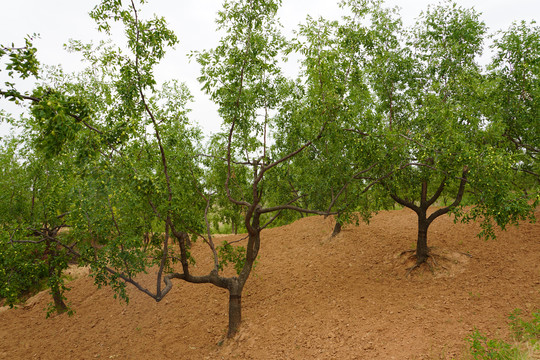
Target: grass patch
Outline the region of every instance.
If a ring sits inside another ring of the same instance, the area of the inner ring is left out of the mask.
[[[540,310],[534,311],[530,320],[525,320],[521,317],[522,313],[520,309],[516,309],[509,315],[510,323],[510,328],[512,332],[513,341],[509,342],[499,339],[490,339],[476,329],[467,339],[470,345],[470,353],[473,359],[478,360],[531,360],[540,358],[540,344],[539,340],[540,332]]]

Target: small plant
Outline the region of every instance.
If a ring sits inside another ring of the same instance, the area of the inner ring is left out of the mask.
[[[527,322],[520,318],[521,313],[521,309],[515,309],[509,317],[510,321],[510,327],[513,333],[516,340],[521,341],[529,342],[533,345],[537,344],[540,336],[540,311],[537,311],[532,314],[532,318],[530,322]]]
[[[500,360],[520,359],[519,355],[520,355],[519,349],[513,347],[509,344],[501,340],[488,339],[485,335],[482,335],[476,328],[475,330],[468,340],[471,344],[470,349],[471,354],[475,360],[481,359]]]
[[[510,344],[502,340],[496,339],[490,339],[475,329],[473,333],[467,340],[470,344],[470,352],[474,360],[484,359],[495,360],[521,360],[532,359],[530,352],[535,353],[540,352],[540,348],[538,341],[540,330],[540,311],[533,312],[531,321],[526,321],[520,318],[521,310],[515,309],[509,317],[511,330],[516,343]],[[528,345],[529,351],[522,350]]]

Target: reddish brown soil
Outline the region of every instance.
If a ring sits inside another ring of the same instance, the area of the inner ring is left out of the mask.
[[[50,300],[47,294],[40,294],[25,307],[0,312],[0,359],[328,359],[440,359],[463,358],[468,350],[465,339],[475,327],[493,337],[508,337],[508,313],[519,307],[527,314],[540,307],[540,225],[527,223],[499,234],[497,240],[487,242],[477,238],[479,226],[455,224],[450,216],[437,219],[430,228],[429,242],[436,252],[446,256],[447,260],[438,258],[439,268],[434,275],[427,269],[421,269],[405,279],[405,270],[410,264],[401,252],[414,246],[416,220],[411,210],[380,212],[369,225],[350,226],[334,239],[328,239],[333,224],[331,219],[310,216],[291,225],[263,232],[260,260],[244,291],[242,327],[237,337],[218,346],[226,330],[227,293],[213,286],[186,284],[178,280],[170,294],[160,304],[130,287],[131,302],[127,305],[114,299],[110,288],[96,289],[90,277],[84,276],[70,283],[72,289],[66,296],[77,313],[71,318],[65,314],[46,319],[44,309]],[[206,263],[201,262],[198,267],[203,272]],[[200,243],[195,250],[203,251]]]

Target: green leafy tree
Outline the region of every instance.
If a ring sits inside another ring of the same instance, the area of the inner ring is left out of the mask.
[[[70,50],[81,52],[90,65],[86,71],[63,84],[63,92],[82,97],[92,108],[92,117],[85,121],[81,130],[91,141],[78,145],[78,152],[89,157],[85,163],[81,164],[85,185],[80,191],[75,232],[84,239],[84,245],[76,254],[82,263],[90,265],[97,285],[111,285],[120,297],[128,300],[125,290],[126,282],[160,302],[172,287],[171,279],[176,277],[193,282],[210,282],[192,276],[189,270],[192,259],[189,250],[188,233],[200,234],[203,222],[204,201],[197,190],[200,172],[195,161],[200,132],[188,123],[186,104],[192,97],[183,84],[172,81],[158,89],[153,73],[155,65],[164,57],[166,48],[177,44],[177,38],[166,26],[164,18],[143,19],[134,1],[124,7],[120,3],[104,1],[90,13],[103,31],[110,32],[110,21],[120,21],[126,29],[128,54],[106,42],[96,46],[73,42]],[[143,286],[135,276],[153,266],[158,268],[154,289]],[[173,264],[181,262],[183,274],[174,273]],[[172,240],[177,240],[178,249],[173,246]]]
[[[46,281],[53,299],[49,314],[53,311],[61,313],[69,310],[65,302],[64,292],[66,288],[62,272],[67,268],[70,257],[63,245],[61,231],[68,227],[69,215],[72,210],[73,193],[71,189],[75,184],[69,158],[51,160],[42,156],[28,147],[20,149],[11,144],[11,150],[7,151],[3,158],[3,180],[7,193],[1,197],[2,221],[0,225],[2,233],[2,260],[4,264],[1,279],[4,295],[10,305],[34,288],[39,288],[39,282]]]
[[[40,256],[32,253],[32,248],[11,242],[12,236],[20,226],[23,221],[28,218],[28,211],[30,210],[28,192],[31,187],[28,176],[26,176],[24,168],[20,161],[17,142],[12,139],[3,139],[1,144],[0,161],[0,168],[1,174],[0,183],[3,190],[0,196],[0,259],[2,263],[0,269],[0,298],[6,299],[7,304],[12,305],[18,302],[23,294],[39,286],[40,281],[48,276],[43,262],[36,262]]]
[[[73,42],[69,49],[80,52],[90,66],[82,74],[68,76],[55,67],[43,75],[45,84],[36,88],[31,96],[23,97],[31,102],[31,117],[23,121],[23,125],[32,129],[31,147],[52,164],[62,162],[65,155],[70,154],[65,169],[81,182],[70,186],[74,207],[70,213],[70,230],[65,239],[57,239],[58,226],[49,218],[39,232],[45,242],[66,250],[83,265],[89,265],[98,285],[111,285],[120,297],[127,299],[125,284],[130,283],[159,302],[173,287],[170,279],[176,276],[192,282],[211,282],[189,274],[190,256],[187,232],[198,234],[202,229],[205,202],[197,190],[200,172],[196,164],[196,144],[200,138],[200,132],[188,124],[186,105],[191,97],[184,85],[172,81],[158,89],[153,73],[154,66],[164,57],[166,47],[177,44],[176,36],[167,28],[163,18],[142,19],[134,1],[124,8],[120,2],[102,1],[91,14],[103,31],[110,32],[110,21],[121,21],[126,30],[128,54],[106,42],[96,46]],[[136,275],[152,266],[158,266],[156,289],[146,288],[137,281]],[[184,273],[171,275],[173,263],[181,262]],[[173,249],[172,239],[177,239],[179,250]],[[70,239],[78,239],[76,246],[69,243]],[[43,170],[36,162],[36,171]]]
[[[73,251],[82,263],[89,264],[98,285],[111,285],[121,297],[127,298],[124,284],[129,282],[158,302],[171,290],[173,278],[193,283],[210,283],[229,291],[229,337],[236,333],[241,320],[241,292],[256,258],[260,240],[259,218],[264,211],[259,212],[259,197],[248,207],[246,221],[251,236],[243,258],[237,250],[227,245],[217,249],[209,232],[208,212],[211,203],[210,184],[203,184],[196,156],[200,152],[195,145],[200,134],[188,124],[185,107],[190,95],[183,86],[170,86],[157,91],[152,69],[163,56],[165,47],[177,43],[174,35],[166,29],[164,19],[143,20],[133,1],[126,9],[116,2],[104,1],[91,13],[103,30],[110,30],[109,21],[119,19],[127,30],[129,55],[124,55],[120,50],[104,45],[99,52],[89,46],[74,42],[73,49],[80,50],[92,64],[100,63],[100,70],[90,69],[81,77],[59,87],[55,92],[67,99],[79,99],[91,109],[85,117],[58,118],[59,121],[73,121],[76,125],[48,148],[53,155],[58,148],[74,146],[79,154],[88,154],[88,159],[79,166],[85,183],[80,190],[73,231],[83,239],[81,246]],[[189,249],[188,233],[202,237],[212,251],[214,266],[209,274],[199,276],[191,274],[192,258]],[[247,16],[254,30],[267,20],[253,16],[277,11],[276,5],[254,5],[247,14],[243,14],[240,4],[230,3],[234,16],[241,18]],[[137,281],[136,276],[151,266],[158,266],[155,289],[148,288]],[[265,39],[258,36],[256,51],[247,55],[254,60],[260,53],[275,59],[274,49],[264,49]],[[226,189],[231,178],[231,142],[227,141],[228,154],[222,157],[227,163]],[[40,143],[46,144],[53,134],[46,121],[40,124],[44,136]],[[235,262],[238,276],[226,276],[223,272],[225,264]],[[152,227],[164,235],[153,236],[149,243],[144,243],[144,236]],[[238,110],[238,101],[232,108],[223,107],[223,117],[227,119]],[[237,138],[238,143],[245,145],[254,140],[243,136]],[[90,135],[86,143],[76,143],[82,133]],[[42,99],[35,106],[52,106]],[[249,123],[245,120],[241,128],[248,132]],[[174,264],[180,262],[181,272],[175,272]],[[171,239],[177,240],[178,248],[172,246]],[[240,111],[250,111],[242,103]],[[267,69],[258,69],[259,74],[267,73]],[[208,236],[202,235],[205,224]],[[248,101],[258,103],[256,96]],[[269,164],[268,170],[280,163]],[[256,182],[261,182],[257,173]],[[236,69],[232,65],[227,71]]]
[[[215,137],[209,164],[217,175],[212,178],[222,183],[208,184],[219,199],[225,199],[236,207],[243,216],[243,225],[247,231],[247,244],[243,249],[243,257],[227,243],[219,249],[227,259],[235,259],[238,276],[222,279],[230,294],[229,309],[229,337],[235,334],[241,321],[241,302],[242,292],[252,270],[260,249],[261,232],[275,221],[285,211],[321,214],[325,211],[300,206],[301,194],[282,191],[281,196],[275,196],[277,189],[283,185],[283,176],[291,167],[291,162],[323,135],[333,116],[324,116],[325,104],[316,109],[303,102],[303,85],[284,78],[278,60],[287,53],[286,45],[276,18],[280,1],[227,1],[217,19],[218,29],[224,33],[219,45],[214,49],[198,54],[197,60],[202,66],[201,80],[204,89],[219,106],[219,113],[223,121],[223,132]],[[276,145],[280,131],[298,130],[303,132],[300,140],[286,150]],[[309,126],[299,125],[306,120],[297,110],[306,114],[311,113]]]
[[[427,242],[428,228],[435,219],[452,211],[465,221],[483,218],[483,235],[493,236],[493,222],[504,228],[507,223],[515,223],[532,217],[534,206],[528,203],[529,198],[515,187],[513,181],[515,173],[511,167],[518,162],[519,156],[498,146],[502,134],[499,120],[488,117],[485,110],[494,99],[484,95],[489,84],[476,61],[481,51],[486,29],[475,10],[461,8],[451,2],[430,8],[420,16],[417,24],[409,33],[388,16],[379,17],[375,24],[372,40],[364,44],[369,60],[367,67],[371,79],[370,86],[377,99],[377,111],[383,118],[387,128],[385,165],[383,186],[394,201],[414,211],[418,216],[418,234],[415,254],[416,264],[410,271],[426,262],[431,255]],[[468,203],[475,206],[469,212],[463,213],[460,206],[468,189]],[[443,206],[433,211],[429,209],[438,203]]]
[[[515,163],[516,170],[526,174],[525,178],[535,179],[538,186],[540,171],[538,158],[540,150],[540,127],[538,119],[540,119],[540,85],[539,81],[540,71],[540,27],[533,22],[529,24],[521,22],[513,24],[508,30],[500,32],[493,46],[496,53],[491,64],[490,71],[494,84],[492,93],[491,116],[497,119],[503,127],[503,135],[509,142],[507,150],[524,155]],[[529,187],[533,186],[530,181],[523,186]]]
[[[358,221],[358,214],[367,222],[372,212],[390,205],[379,193],[376,185],[393,172],[382,166],[389,154],[384,134],[388,131],[384,117],[378,112],[378,99],[372,88],[373,84],[369,70],[370,65],[368,47],[378,35],[390,43],[392,39],[387,33],[396,24],[382,21],[387,19],[378,2],[351,2],[352,16],[344,17],[344,22],[308,19],[300,28],[297,38],[291,47],[291,51],[298,51],[303,58],[303,70],[298,81],[305,84],[300,105],[292,102],[289,111],[291,115],[298,117],[296,128],[290,126],[281,128],[276,142],[281,149],[287,149],[302,140],[304,128],[309,128],[311,120],[320,116],[327,119],[324,136],[312,142],[308,148],[293,160],[295,171],[288,170],[283,176],[291,186],[289,190],[301,194],[302,200],[314,208],[322,208],[337,214],[333,236],[339,233],[344,223]]]

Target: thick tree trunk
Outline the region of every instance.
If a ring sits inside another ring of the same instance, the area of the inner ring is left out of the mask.
[[[422,184],[420,206],[417,210],[418,220],[418,233],[416,254],[417,260],[417,265],[424,263],[427,259],[429,255],[429,250],[427,244],[427,234],[429,223],[427,217],[427,210],[432,203],[436,200],[441,193],[437,194],[432,198],[428,200],[427,194],[428,188],[428,184],[425,180]]]
[[[443,178],[439,186],[432,197],[428,199],[428,185],[427,181],[422,182],[420,202],[419,206],[415,205],[414,201],[409,200],[406,198],[401,198],[396,195],[391,193],[390,195],[395,201],[401,205],[409,208],[416,212],[418,216],[418,233],[416,253],[417,263],[411,270],[417,267],[428,259],[429,255],[429,249],[427,245],[427,235],[429,225],[437,218],[451,211],[455,207],[459,205],[463,197],[465,186],[467,182],[466,178],[468,171],[468,167],[464,166],[460,185],[454,202],[448,206],[437,210],[427,217],[427,209],[434,204],[441,195],[446,185],[447,178]]]
[[[417,264],[420,264],[426,261],[429,255],[429,249],[427,245],[427,234],[429,225],[427,221],[425,213],[418,216],[418,233],[416,253],[417,260]]]
[[[246,213],[245,222],[246,228],[249,234],[247,247],[246,248],[246,257],[244,265],[237,277],[229,278],[227,289],[229,290],[229,323],[227,337],[230,338],[234,337],[238,331],[242,320],[241,311],[241,300],[243,288],[250,275],[255,260],[256,260],[260,247],[260,234],[261,230],[260,225],[260,218],[259,207],[253,207]]]
[[[239,329],[241,323],[242,317],[241,315],[242,311],[241,307],[242,287],[238,282],[233,280],[233,282],[229,290],[229,323],[227,337],[230,338],[234,337],[237,333]]]
[[[336,236],[341,232],[342,228],[342,224],[340,222],[336,221],[333,231],[331,235],[332,238]]]
[[[241,323],[241,295],[230,293],[229,302],[229,321],[227,337],[230,338],[234,337],[238,331]]]

